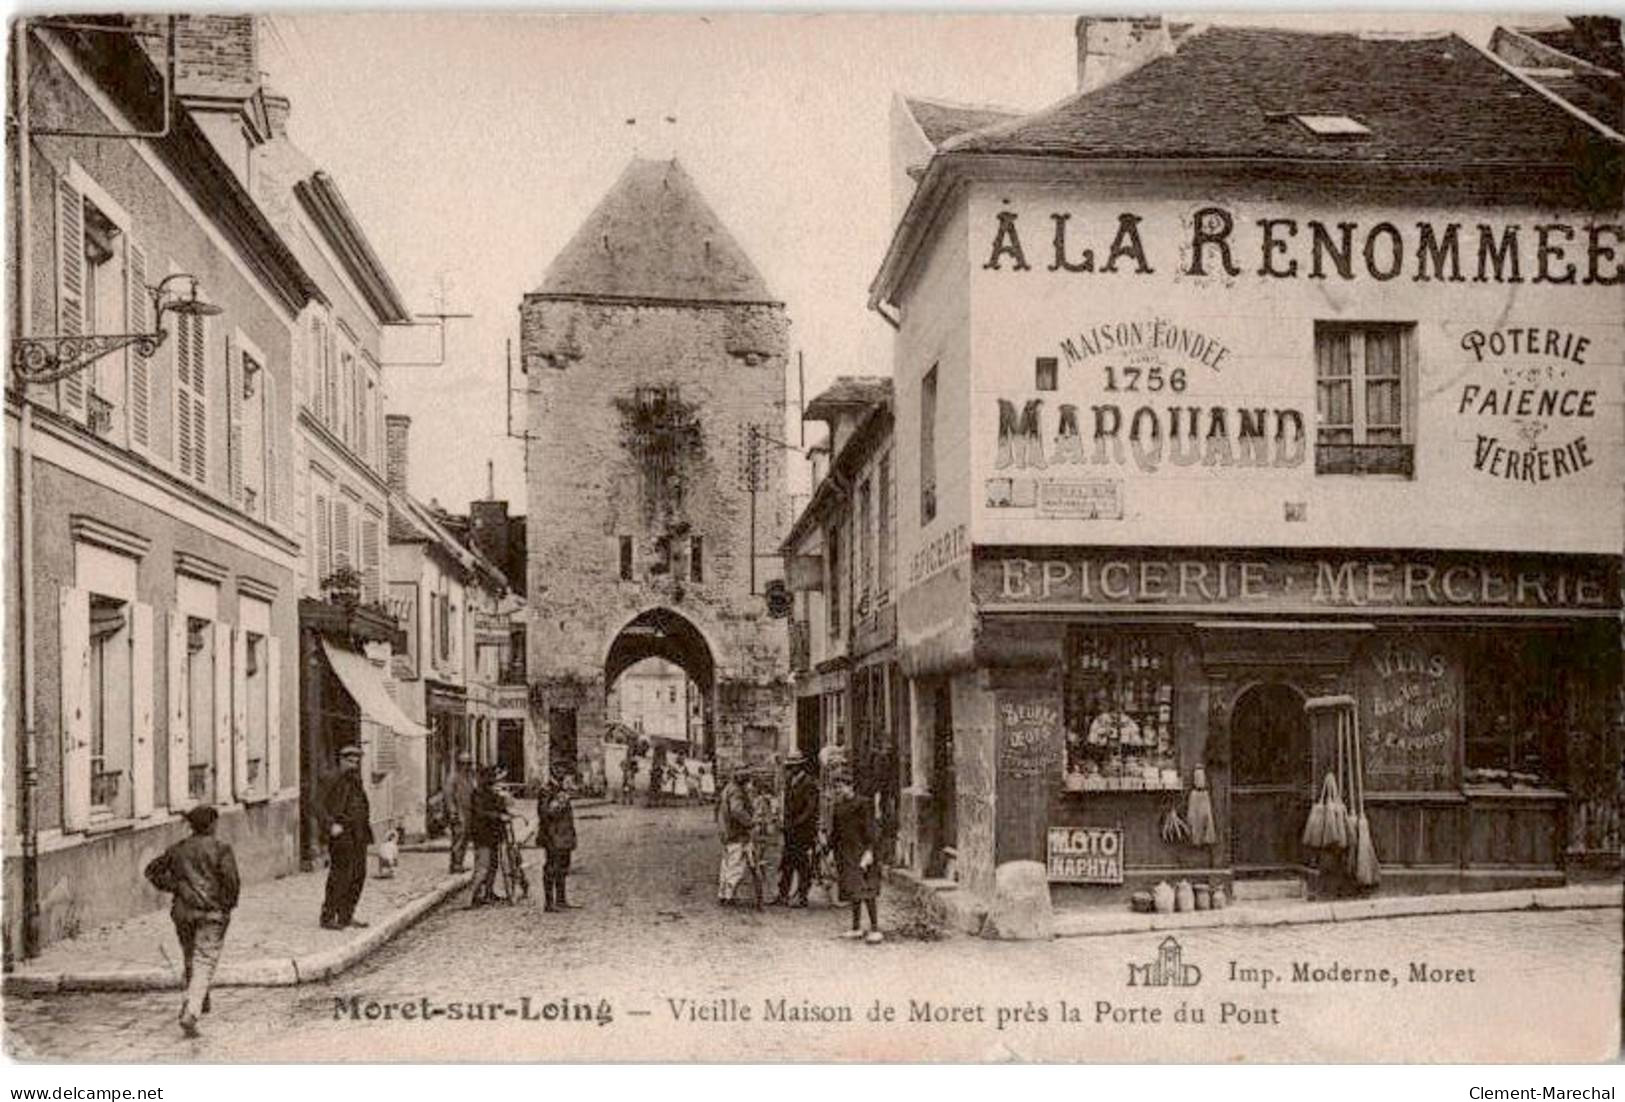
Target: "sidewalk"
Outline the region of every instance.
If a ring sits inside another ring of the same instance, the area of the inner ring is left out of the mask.
[[[369,875],[355,916],[369,926],[338,931],[322,929],[318,922],[326,875],[326,869],[245,885],[228,933],[215,983],[219,986],[285,986],[317,981],[339,974],[367,956],[469,882],[471,873],[447,876],[445,855],[403,853],[394,878],[376,878],[376,858],[369,858]],[[3,978],[5,994],[28,994],[70,990],[146,990],[179,989],[181,955],[167,907],[56,942]]]
[[[1120,903],[1094,908],[1061,908],[1054,912],[1054,938],[1105,936],[1179,929],[1244,926],[1280,926],[1468,913],[1605,908],[1620,908],[1625,900],[1625,886],[1607,883],[1574,885],[1548,889],[1374,897],[1333,901],[1265,900],[1234,903],[1220,910],[1159,914],[1134,913]],[[928,911],[949,928],[979,935],[987,918],[986,907],[952,881],[922,879],[904,869],[887,869],[888,880],[900,890],[920,897]]]

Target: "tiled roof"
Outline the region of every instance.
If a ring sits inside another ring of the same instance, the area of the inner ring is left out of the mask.
[[[1021,120],[951,140],[944,152],[1085,158],[1247,158],[1337,161],[1397,161],[1453,165],[1475,163],[1574,164],[1579,146],[1603,144],[1596,131],[1528,87],[1457,35],[1407,39],[1211,26],[1184,38],[1174,53],[1152,61],[1118,81]],[[1372,131],[1361,140],[1329,140],[1315,136],[1292,118],[1300,114],[1348,115]]]
[[[910,113],[926,138],[934,146],[940,146],[946,141],[959,135],[1018,118],[1021,113],[1015,110],[989,106],[970,106],[910,96],[903,99]]]
[[[871,376],[839,376],[834,383],[809,402],[804,413],[804,419],[823,420],[834,415],[842,408],[864,408],[882,405],[890,402],[894,390],[891,377]]]
[[[1605,76],[1591,72],[1578,72],[1560,76],[1537,71],[1526,74],[1546,88],[1604,124],[1618,130],[1625,129],[1625,78]]]
[[[757,269],[704,199],[688,174],[677,161],[634,159],[553,262],[536,294],[652,300],[767,303],[775,301]]]
[[[1620,22],[1616,17],[1607,20],[1613,27],[1599,26],[1594,33],[1586,33],[1576,28],[1554,29],[1530,29],[1520,32],[1552,48],[1589,63],[1619,73],[1625,73],[1625,49],[1620,40]]]

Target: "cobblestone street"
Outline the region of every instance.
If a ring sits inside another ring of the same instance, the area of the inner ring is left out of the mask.
[[[708,808],[648,810],[609,806],[582,810],[572,894],[583,910],[545,915],[538,901],[473,913],[451,902],[353,971],[330,983],[295,988],[219,989],[201,1039],[186,1042],[173,1021],[178,993],[59,995],[6,1000],[8,1050],[21,1059],[88,1061],[526,1060],[889,1059],[1204,1061],[1593,1061],[1615,1056],[1620,999],[1621,913],[1614,909],[1472,915],[1288,927],[1195,930],[1179,935],[1184,961],[1201,969],[1200,983],[1186,987],[1130,987],[1128,965],[1154,962],[1164,934],[1144,934],[1003,945],[957,936],[927,943],[895,936],[879,947],[842,941],[846,914],[815,902],[808,910],[722,910],[714,902],[716,840]],[[609,1023],[556,1020],[563,1005],[608,1008]],[[1293,965],[1357,979],[1292,980]],[[883,901],[883,924],[892,931],[906,920],[893,899]],[[470,1004],[504,1003],[495,1020],[476,1020]],[[413,1019],[425,1002],[446,1012],[429,1025]],[[867,1020],[877,1001],[896,1013],[890,1023]],[[1203,1012],[1201,1023],[1175,1020],[1180,1006]],[[1423,964],[1433,980],[1412,982],[1412,963]],[[816,1020],[845,1007],[852,1021]],[[767,1020],[783,999],[784,1015],[805,1020]]]

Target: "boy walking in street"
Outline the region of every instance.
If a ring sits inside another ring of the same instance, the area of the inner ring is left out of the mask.
[[[193,835],[173,845],[146,867],[145,876],[159,890],[173,895],[171,914],[183,955],[183,985],[185,990],[179,1024],[188,1038],[197,1036],[197,1018],[210,1010],[209,992],[232,913],[239,901],[239,876],[232,848],[213,836],[218,813],[211,805],[190,808],[186,815]]]
[[[566,881],[576,840],[576,831],[567,777],[556,776],[545,788],[538,804],[538,843],[545,849],[546,861],[543,872],[545,912],[576,908],[567,900]]]

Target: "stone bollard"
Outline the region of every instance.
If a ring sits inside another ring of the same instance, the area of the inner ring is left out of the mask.
[[[1054,936],[1054,919],[1047,879],[1046,867],[1038,861],[1010,861],[996,868],[994,896],[981,934],[985,937],[1009,940],[1047,940]]]

